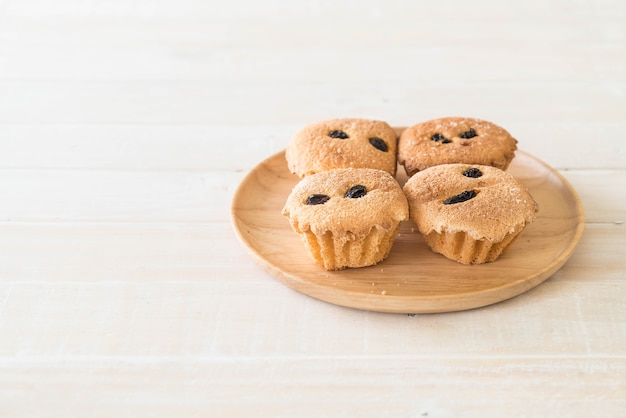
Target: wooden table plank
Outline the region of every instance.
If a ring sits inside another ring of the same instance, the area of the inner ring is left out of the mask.
[[[239,124],[211,124],[199,125],[169,124],[56,124],[0,124],[0,136],[4,147],[0,157],[0,167],[24,169],[77,169],[146,170],[249,171],[260,162],[285,148],[291,138],[303,125],[275,124],[243,126]],[[518,148],[531,154],[557,169],[626,169],[626,156],[621,138],[615,133],[626,132],[626,121],[610,122],[594,122],[581,120],[564,122],[548,121],[524,121],[511,118],[500,123],[518,140]],[[414,115],[400,124],[405,126],[424,121],[420,116]],[[591,138],[602,137],[601,144]],[[312,119],[303,123],[313,123]]]
[[[494,416],[506,412],[508,416],[582,416],[591,411],[599,416],[618,416],[626,407],[626,394],[622,379],[626,371],[626,360],[601,357],[537,358],[481,358],[469,361],[464,358],[415,358],[333,357],[219,360],[204,358],[190,362],[184,359],[139,358],[134,361],[93,360],[53,363],[28,361],[10,365],[0,364],[0,407],[24,417],[35,414],[42,417],[65,415],[104,417],[125,415],[163,417],[181,414],[192,417],[217,416],[285,416],[296,410],[298,416],[377,417],[384,415],[419,417]],[[173,388],[167,382],[181,382]],[[543,396],[536,396],[539,387]]]
[[[508,301],[476,310],[441,315],[427,314],[414,316],[368,312],[339,307],[299,294],[260,274],[255,275],[258,281],[228,281],[229,273],[214,273],[204,281],[187,281],[182,274],[160,282],[130,281],[0,284],[1,330],[3,336],[0,357],[7,362],[40,358],[52,362],[84,357],[134,358],[144,356],[239,358],[272,356],[287,357],[296,355],[347,358],[351,356],[434,358],[464,356],[470,361],[479,357],[507,356],[512,357],[593,357],[601,355],[611,358],[623,357],[624,342],[620,338],[626,331],[626,310],[621,298],[615,298],[616,287],[623,286],[623,280],[593,282],[589,280],[550,280],[535,289]]]
[[[505,127],[510,120],[538,123],[571,122],[583,119],[604,123],[621,123],[626,110],[623,93],[626,88],[626,80],[610,81],[599,85],[591,82],[561,83],[538,81],[519,83],[482,81],[471,83],[451,75],[449,79],[430,82],[380,82],[373,86],[369,83],[331,83],[322,88],[315,84],[302,83],[282,84],[279,97],[275,85],[251,78],[245,83],[183,81],[175,82],[137,81],[133,82],[91,81],[0,81],[0,123],[36,124],[59,123],[104,124],[114,123],[153,124],[237,124],[245,126],[264,124],[301,125],[326,118],[355,116],[385,120],[396,126],[415,120],[425,120],[443,115],[478,115],[484,119],[497,121]],[[49,97],[54,97],[56,106],[48,105]],[[474,98],[470,104],[458,98]],[[206,109],[220,109],[212,112]]]
[[[351,47],[352,57],[347,61],[344,49],[335,47],[319,47],[304,50],[300,45],[287,48],[265,47],[231,49],[202,43],[145,43],[131,44],[127,42],[95,44],[85,41],[71,44],[43,42],[11,42],[7,45],[0,42],[0,78],[13,80],[104,81],[165,81],[234,82],[243,79],[253,79],[258,82],[359,83],[376,82],[383,72],[387,82],[402,82],[410,78],[415,82],[446,82],[453,78],[458,81],[475,82],[507,82],[511,73],[518,73],[518,82],[551,81],[558,83],[582,83],[600,79],[624,81],[623,59],[626,53],[626,43],[620,42],[602,47],[600,43],[564,43],[559,47],[559,54],[554,54],[555,44],[523,44],[513,48],[509,45],[448,45],[444,48],[427,45],[420,47]],[[404,61],[410,56],[418,56],[425,62],[438,62],[428,66],[392,65]],[[523,61],[524,72],[519,71],[519,55],[528,55],[531,50],[533,59]],[[341,62],[349,71],[338,71],[328,62]],[[499,57],[500,65],[494,70],[491,58],[494,54]],[[32,56],[37,56],[44,65],[32,66]],[[473,64],[460,67],[457,62],[472,62]],[[574,66],[578,71],[567,71]]]

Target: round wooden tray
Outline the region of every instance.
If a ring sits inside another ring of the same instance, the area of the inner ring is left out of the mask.
[[[280,214],[289,193],[300,179],[289,172],[283,151],[260,163],[244,178],[234,196],[232,204],[232,219],[235,231],[260,265],[271,274],[290,287],[304,294],[338,305],[365,310],[398,313],[427,313],[456,311],[477,308],[505,300],[525,292],[543,282],[556,272],[570,257],[583,232],[584,218],[582,205],[575,191],[557,171],[529,154],[518,150],[508,171],[526,185],[539,206],[538,218],[527,227],[509,250],[494,262],[485,264],[468,266],[459,264],[431,251],[411,221],[403,222],[388,258],[375,266],[337,271],[326,271],[313,262],[300,238],[291,228],[287,219]],[[402,185],[407,179],[403,169],[399,167],[397,179]]]

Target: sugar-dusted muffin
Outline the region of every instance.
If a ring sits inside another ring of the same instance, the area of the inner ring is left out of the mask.
[[[366,119],[346,118],[327,120],[308,125],[296,133],[286,148],[286,157],[290,171],[302,178],[307,175],[339,168],[372,168],[386,171],[395,176],[397,165],[397,134],[386,122]]]
[[[417,124],[403,131],[400,137],[398,147],[398,160],[400,164],[404,165],[406,173],[410,176],[429,167],[442,164],[462,163],[486,165],[492,166],[505,170],[514,157],[517,146],[517,140],[510,135],[505,129],[491,122],[472,118],[448,117],[428,121]]]
[[[289,196],[281,214],[287,217],[294,231],[299,233],[315,262],[327,270],[336,270],[348,267],[361,267],[375,264],[386,258],[390,251],[401,221],[408,219],[408,205],[405,195],[396,180],[388,172],[372,169],[336,169],[307,176],[296,185]]]
[[[417,226],[432,250],[460,263],[467,264],[480,264],[496,260],[514,241],[526,226],[536,218],[537,205],[524,185],[508,173],[491,166],[460,164],[449,164],[431,167],[417,173],[408,180],[403,189],[408,199],[410,210],[410,218]]]

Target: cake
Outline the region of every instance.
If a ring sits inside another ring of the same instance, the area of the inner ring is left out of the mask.
[[[435,165],[459,163],[487,165],[505,170],[514,157],[517,141],[503,128],[493,123],[475,118],[447,117],[419,123],[406,129],[401,134],[398,145],[398,162],[403,165],[408,176]]]
[[[310,124],[296,133],[286,148],[286,157],[290,171],[302,178],[308,175],[339,168],[370,168],[383,170],[395,176],[397,165],[397,134],[385,121],[351,118],[328,120]]]
[[[462,264],[479,264],[494,261],[515,241],[526,226],[534,220],[538,206],[523,184],[511,175],[495,167],[470,164],[446,164],[427,168],[410,177],[403,188],[409,204],[410,218],[417,226],[432,250]]]
[[[362,267],[377,264],[386,258],[390,251],[401,221],[408,219],[408,204],[402,189],[395,179],[386,171],[363,168],[347,169],[336,169],[308,175],[295,186],[288,197],[282,212],[288,219],[294,231],[299,234],[314,261],[327,270],[337,270],[349,267]]]

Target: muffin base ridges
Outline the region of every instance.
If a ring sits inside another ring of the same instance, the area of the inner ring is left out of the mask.
[[[473,238],[468,234],[464,232],[446,232],[438,233],[434,231],[424,235],[425,240],[429,247],[435,252],[441,254],[450,259],[466,265],[475,264],[481,264],[494,261],[503,253],[508,249],[519,236],[522,231],[521,230],[508,235],[500,242],[493,243],[487,240],[477,240]]]
[[[399,224],[395,228],[388,230],[373,228],[367,235],[360,237],[350,233],[334,234],[329,231],[323,234],[317,235],[310,231],[303,232],[300,235],[315,262],[327,270],[339,270],[347,268],[356,268],[374,265],[384,260],[390,252],[395,237],[399,230]]]

